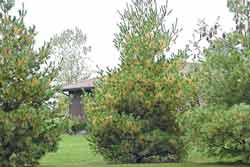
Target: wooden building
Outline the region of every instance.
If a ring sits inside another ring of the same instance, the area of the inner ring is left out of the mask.
[[[81,120],[85,120],[84,104],[83,101],[84,101],[83,96],[84,93],[90,93],[92,92],[94,88],[94,84],[95,80],[94,79],[90,79],[88,80],[84,80],[80,82],[74,84],[70,84],[63,87],[62,89],[65,93],[67,95],[70,97],[69,111],[72,116],[80,118]]]

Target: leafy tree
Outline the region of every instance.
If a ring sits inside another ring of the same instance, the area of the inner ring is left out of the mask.
[[[250,49],[248,40],[250,35],[242,35],[237,32],[227,34],[226,38],[223,38],[215,40],[210,47],[204,50],[204,60],[199,66],[198,74],[199,86],[201,91],[200,93],[203,99],[206,103],[221,104],[225,104],[229,106],[236,104],[244,103],[249,104],[250,98],[249,86],[250,80],[249,81],[250,76],[249,69],[250,65],[249,60],[250,60],[249,53]]]
[[[250,47],[249,42],[249,38],[250,32],[246,29],[248,25],[247,19],[238,24],[242,24],[243,29],[237,29],[233,32],[227,33],[223,33],[220,37],[218,30],[219,24],[216,24],[216,28],[209,28],[202,26],[208,31],[200,31],[201,38],[205,38],[208,42],[209,46],[206,48],[200,49],[201,51],[200,63],[198,63],[198,82],[200,89],[200,94],[202,98],[206,103],[221,104],[225,104],[229,106],[232,106],[236,104],[244,103],[249,104],[250,96],[249,87],[250,79],[249,81],[250,74],[248,70],[250,66],[249,59],[250,59],[249,55]],[[241,18],[247,14],[246,12],[241,12],[248,8],[249,3],[237,0],[233,1],[233,0],[229,2],[229,8],[234,12],[236,21],[236,28],[238,25],[237,17]]]
[[[158,8],[156,1],[148,0],[137,0],[132,2],[121,15],[122,20],[119,25],[120,30],[115,39],[115,45],[120,52],[121,63],[118,69],[110,70],[97,81],[95,92],[95,102],[89,107],[90,129],[90,135],[89,140],[96,151],[101,154],[107,159],[116,162],[128,162],[132,163],[151,162],[176,162],[180,161],[185,153],[184,143],[181,138],[182,132],[176,121],[177,113],[184,111],[190,106],[189,100],[195,88],[192,84],[192,80],[184,76],[181,72],[183,68],[183,63],[182,54],[168,58],[165,55],[174,41],[179,31],[174,23],[171,29],[167,29],[164,24],[166,17],[172,12],[167,9],[167,4]]]
[[[46,43],[42,47],[37,50],[34,49],[36,32],[34,27],[27,27],[24,20],[26,13],[25,9],[19,10],[19,16],[13,16],[9,14],[14,4],[13,1],[7,1],[1,0],[0,5],[1,10],[0,13],[0,71],[0,166],[9,167],[38,166],[38,160],[47,152],[56,150],[56,148],[60,133],[59,126],[59,121],[56,113],[52,112],[53,106],[50,99],[52,98],[56,90],[52,83],[57,74],[57,69],[50,60],[50,45]]]
[[[215,30],[219,29],[213,27],[209,29],[203,26],[200,36],[208,41],[208,48],[201,48],[201,56],[198,63],[196,76],[199,90],[199,94],[205,105],[201,107],[193,109],[189,112],[185,112],[184,117],[179,118],[186,129],[186,135],[188,140],[196,144],[200,151],[208,153],[207,155],[219,158],[232,158],[250,163],[249,148],[250,148],[249,137],[249,122],[250,86],[250,74],[249,70],[250,66],[250,47],[249,42],[250,32],[248,28],[249,24],[249,19],[248,15],[249,3],[241,0],[229,0],[229,8],[235,15],[236,28],[234,32],[224,33],[220,36]]]
[[[86,45],[87,37],[85,34],[83,34],[82,30],[77,27],[73,28],[75,29],[68,29],[59,34],[54,35],[52,39],[52,53],[59,61],[62,60],[62,62],[60,62],[60,71],[58,76],[57,77],[57,81],[61,84],[68,84],[77,82],[90,77],[91,73],[90,67],[88,63],[89,63],[89,58],[87,55],[89,51],[90,53],[91,47]]]

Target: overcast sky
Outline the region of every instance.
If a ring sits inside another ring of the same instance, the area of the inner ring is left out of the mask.
[[[39,33],[37,37],[38,44],[48,40],[55,34],[60,32],[68,28],[72,28],[76,26],[80,27],[87,35],[88,39],[88,44],[92,46],[92,52],[88,54],[92,60],[92,67],[97,65],[101,68],[117,66],[119,55],[113,45],[114,33],[118,31],[116,24],[119,22],[119,16],[116,10],[123,10],[129,0],[16,0],[16,5],[20,7],[23,2],[28,12],[26,20],[28,24],[33,24],[36,26]],[[232,17],[229,13],[226,4],[227,0],[169,0],[169,7],[173,9],[172,18],[178,18],[179,26],[183,28],[175,47],[178,48],[183,48],[188,40],[192,39],[193,30],[197,23],[198,19],[205,18],[209,24],[213,24],[218,16],[221,16],[221,23],[228,30],[233,27],[232,24]],[[165,0],[158,0],[160,4]]]

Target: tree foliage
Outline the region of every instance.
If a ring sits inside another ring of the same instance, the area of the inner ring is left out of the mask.
[[[26,13],[25,9],[19,10],[19,16],[13,16],[9,14],[13,5],[12,1],[1,1],[0,4],[1,9],[0,14],[0,99],[0,166],[9,167],[37,166],[39,160],[45,153],[56,149],[56,145],[60,135],[59,126],[59,122],[55,113],[50,111],[54,108],[50,100],[54,95],[56,88],[51,84],[57,73],[57,69],[50,60],[50,45],[46,43],[42,47],[37,50],[34,49],[36,32],[34,27],[27,27],[24,20]]]
[[[57,60],[62,61],[58,64],[60,64],[60,70],[59,74],[56,79],[61,84],[71,84],[89,78],[92,72],[89,63],[89,58],[87,54],[91,51],[91,47],[86,44],[87,40],[87,38],[86,34],[83,34],[82,30],[77,27],[73,28],[75,29],[67,29],[65,30],[61,33],[53,36],[51,46],[52,44],[52,53]]]
[[[219,104],[225,104],[231,106],[237,104],[244,103],[249,104],[250,98],[249,84],[250,82],[250,74],[249,70],[250,64],[250,59],[249,55],[250,51],[249,42],[249,35],[242,35],[237,32],[227,34],[226,38],[221,38],[213,41],[212,45],[208,48],[204,50],[204,61],[200,62],[198,73],[200,92],[203,99],[206,103]]]
[[[181,123],[185,126],[186,130],[186,136],[189,141],[189,143],[192,147],[196,147],[200,152],[205,153],[210,157],[213,157],[218,159],[229,158],[235,160],[239,160],[249,164],[250,160],[250,139],[249,141],[250,135],[249,131],[250,129],[249,123],[250,115],[250,105],[241,104],[239,105],[235,105],[229,108],[227,106],[223,106],[219,105],[197,108],[191,111],[185,113],[182,117]]]
[[[250,2],[247,0],[227,0],[228,4],[228,7],[231,12],[233,12],[234,16],[235,25],[236,31],[242,34],[246,33],[250,33]]]
[[[249,70],[250,66],[250,47],[249,39],[250,35],[249,26],[249,2],[241,0],[228,0],[228,8],[233,12],[236,28],[233,32],[219,34],[218,31],[219,24],[211,28],[206,25],[200,28],[199,34],[201,38],[205,38],[208,43],[208,47],[202,48],[197,47],[201,52],[197,66],[197,71],[194,75],[196,79],[200,97],[204,105],[201,107],[195,108],[190,111],[185,113],[180,119],[182,124],[186,130],[186,135],[187,139],[196,145],[201,152],[207,153],[207,155],[219,158],[232,158],[250,163],[249,152],[249,115],[250,111],[249,107],[250,97],[250,74]]]
[[[200,22],[200,26],[196,32],[195,36],[199,36],[198,40],[197,40],[192,43],[193,49],[190,54],[197,60],[197,71],[196,76],[200,90],[199,94],[203,102],[207,104],[225,104],[229,106],[236,104],[245,103],[249,104],[250,91],[248,91],[249,79],[249,51],[249,37],[250,33],[247,29],[248,25],[248,20],[246,15],[248,14],[247,9],[250,5],[246,1],[238,0],[228,0],[228,8],[234,13],[234,16],[236,28],[233,32],[223,33],[222,32],[223,27],[219,24],[219,20],[210,28],[204,21]],[[238,24],[241,24],[242,29],[237,28]],[[201,45],[204,41],[208,46]],[[239,22],[240,18],[245,18]]]
[[[122,20],[119,25],[120,30],[115,39],[115,45],[120,52],[121,63],[118,69],[110,70],[97,81],[95,93],[95,103],[90,106],[89,116],[90,120],[90,136],[89,140],[97,152],[102,154],[107,159],[116,162],[128,162],[132,163],[149,162],[173,162],[180,161],[185,153],[184,144],[181,138],[182,133],[176,121],[177,113],[185,110],[190,107],[189,99],[187,95],[191,95],[194,88],[192,84],[192,80],[184,76],[181,72],[183,68],[184,64],[181,56],[174,56],[167,58],[165,54],[169,49],[179,30],[177,29],[176,24],[172,24],[172,29],[167,29],[164,25],[166,17],[170,14],[166,4],[158,8],[156,1],[148,0],[136,0],[131,3],[121,15]]]

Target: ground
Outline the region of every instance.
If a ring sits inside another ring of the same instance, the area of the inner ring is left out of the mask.
[[[55,153],[51,153],[49,154],[41,160],[41,166],[39,167],[142,167],[140,166],[147,167],[247,167],[247,165],[239,165],[227,163],[214,163],[209,160],[208,162],[204,162],[200,156],[196,155],[195,154],[196,158],[192,158],[193,163],[190,162],[177,164],[136,164],[132,165],[128,164],[122,165],[111,165],[106,163],[100,156],[96,155],[91,151],[85,138],[86,137],[80,136],[64,136],[60,144],[58,151]]]

